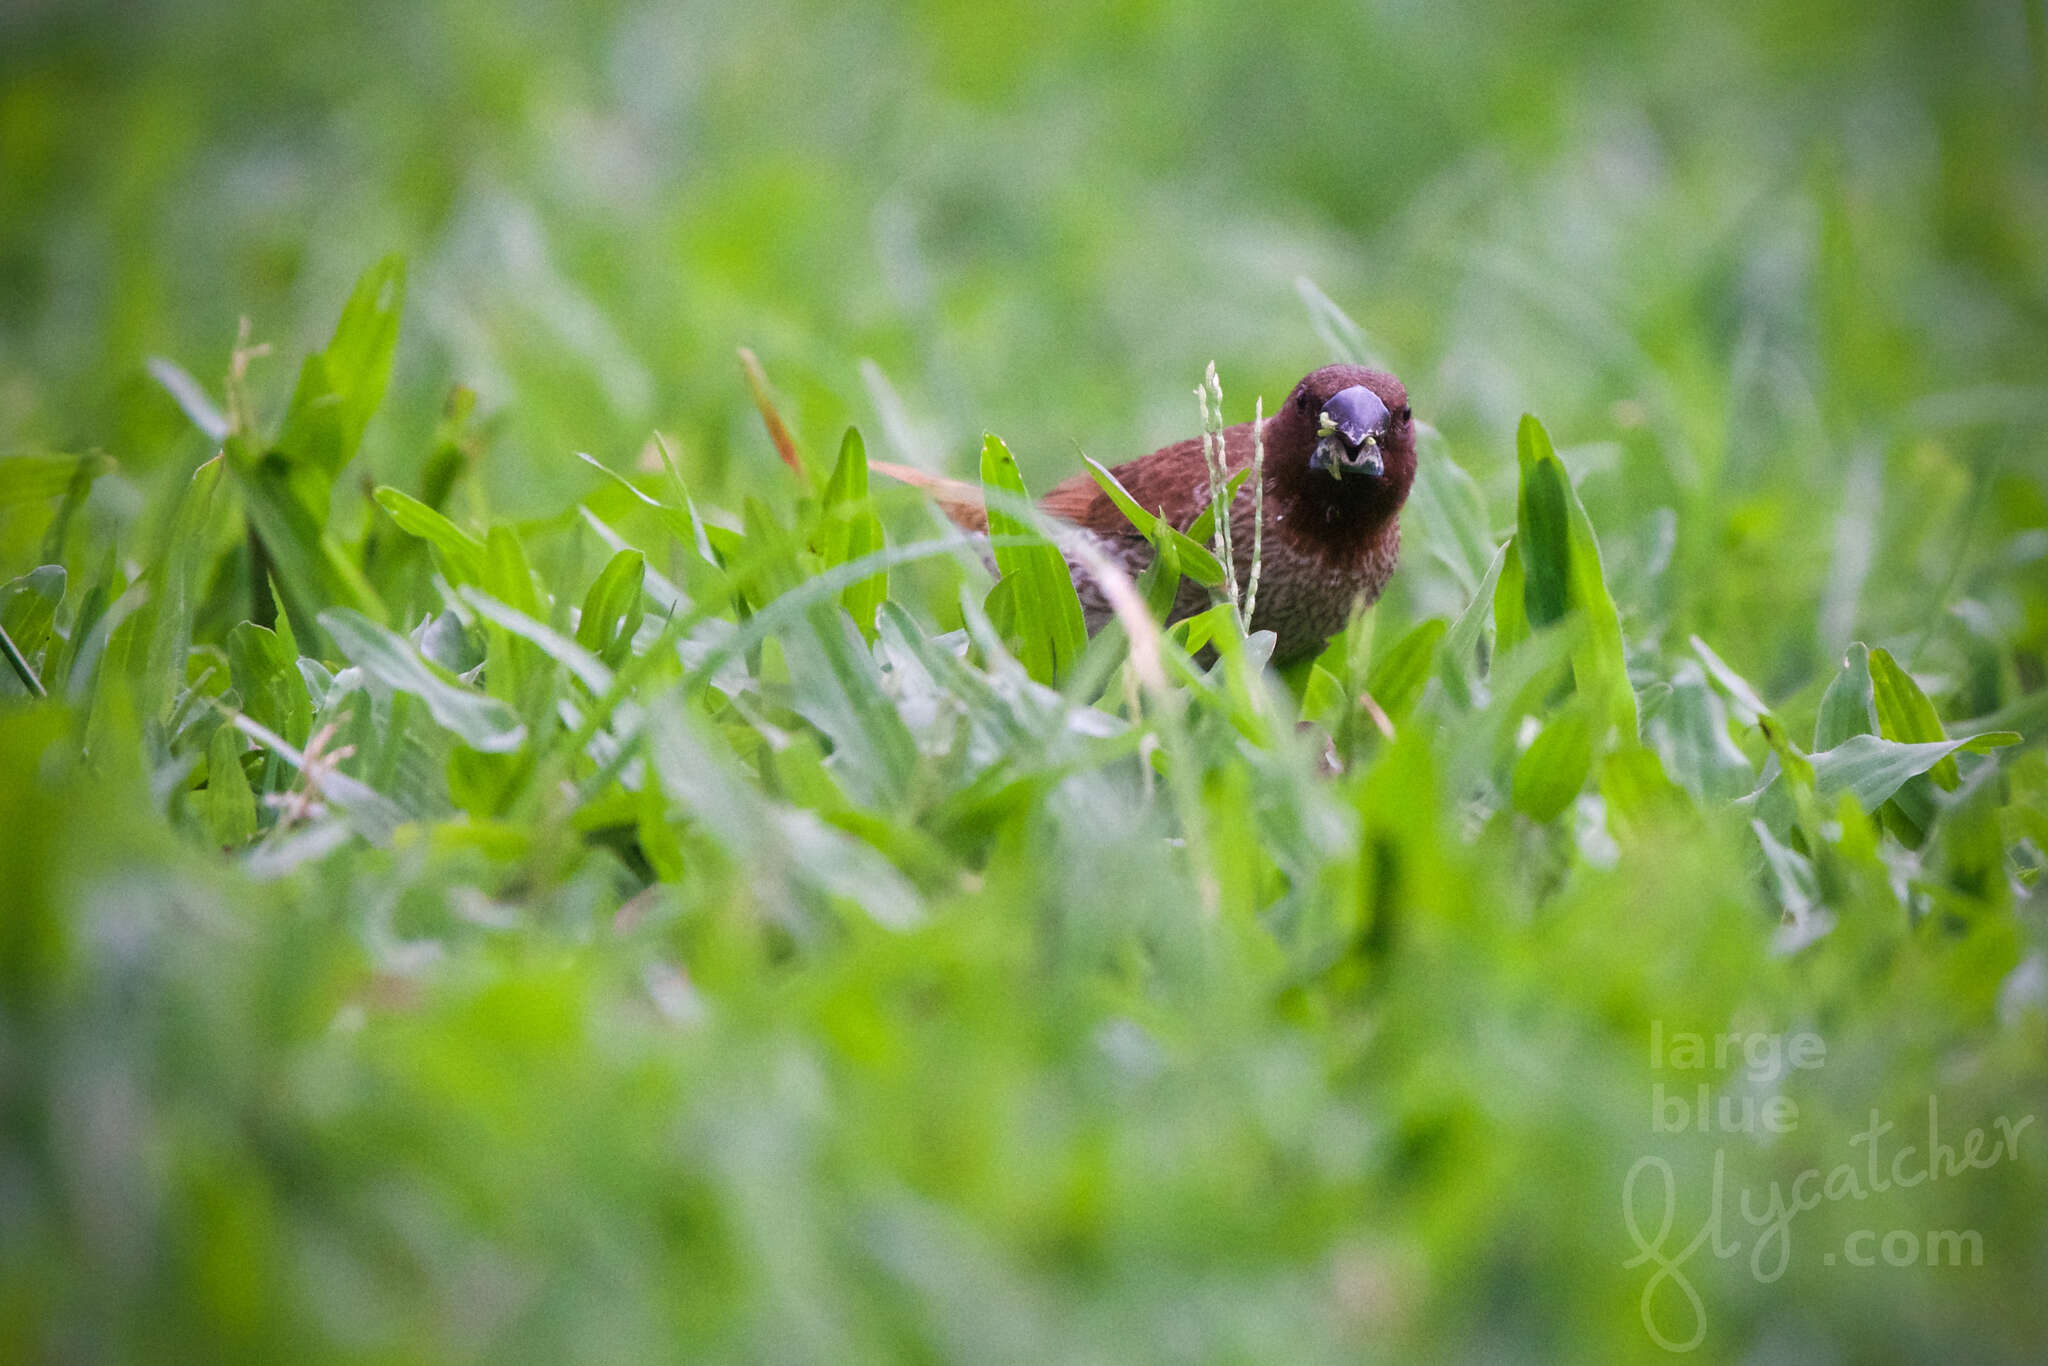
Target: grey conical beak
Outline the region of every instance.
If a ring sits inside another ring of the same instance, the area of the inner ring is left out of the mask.
[[[1354,385],[1335,394],[1319,412],[1319,438],[1310,458],[1309,469],[1325,472],[1340,480],[1348,472],[1376,479],[1384,476],[1385,462],[1379,446],[1392,418],[1383,401],[1370,388]]]
[[[1368,436],[1384,435],[1390,420],[1390,412],[1377,394],[1363,386],[1352,386],[1337,393],[1321,409],[1322,427],[1336,430],[1353,449],[1363,446]]]

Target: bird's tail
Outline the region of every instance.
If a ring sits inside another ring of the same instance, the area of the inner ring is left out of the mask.
[[[985,504],[979,487],[965,481],[889,462],[870,460],[870,470],[925,491],[948,520],[970,532],[986,532],[988,524]]]

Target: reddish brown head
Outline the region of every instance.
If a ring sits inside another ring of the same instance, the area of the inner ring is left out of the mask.
[[[1378,528],[1398,514],[1411,489],[1416,471],[1415,429],[1404,386],[1391,375],[1359,367],[1339,365],[1319,369],[1304,378],[1266,424],[1264,435],[1270,486],[1323,513],[1309,520],[1354,533]]]

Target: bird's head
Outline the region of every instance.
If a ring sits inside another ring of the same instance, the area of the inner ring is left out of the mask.
[[[1279,474],[1283,461],[1290,469],[1295,490],[1329,508],[1352,512],[1358,520],[1376,521],[1397,512],[1405,501],[1416,473],[1415,432],[1404,386],[1393,376],[1358,366],[1328,366],[1307,375],[1297,386],[1267,427],[1268,457]]]

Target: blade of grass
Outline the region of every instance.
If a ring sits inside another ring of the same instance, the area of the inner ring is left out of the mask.
[[[1631,743],[1638,730],[1635,697],[1628,678],[1618,610],[1605,582],[1598,542],[1590,521],[1542,425],[1531,415],[1525,415],[1517,432],[1517,455],[1521,478],[1516,542],[1524,575],[1523,596],[1529,622],[1538,629],[1554,622],[1568,609],[1583,615],[1587,624],[1573,659],[1578,690],[1600,697],[1606,718]]]
[[[984,438],[981,471],[992,548],[1001,578],[1014,584],[1007,596],[1015,611],[1010,627],[1020,660],[1034,679],[1051,685],[1080,659],[1087,639],[1083,614],[1065,558],[1037,529],[1010,510],[1013,504],[1028,504],[1028,495],[1014,457],[998,437],[988,433]]]
[[[392,486],[384,485],[374,489],[373,498],[403,531],[429,543],[441,558],[443,569],[454,583],[479,583],[482,577],[484,548],[483,542],[462,529],[442,513]]]
[[[822,521],[816,546],[827,568],[867,555],[885,545],[883,529],[869,502],[869,472],[864,443],[857,429],[849,426],[843,438],[839,456],[823,496],[821,511]],[[864,637],[874,639],[876,612],[888,593],[887,575],[878,575],[847,588],[841,601]]]
[[[1869,651],[1868,662],[1879,732],[1886,739],[1903,743],[1938,743],[1948,739],[1935,708],[1911,676],[1882,647]],[[1942,789],[1953,791],[1962,780],[1954,759],[1945,759],[1930,769],[1929,776]]]
[[[0,625],[0,653],[4,653],[7,661],[24,688],[32,695],[39,698],[47,697],[47,691],[12,638],[6,631],[4,625]]]

